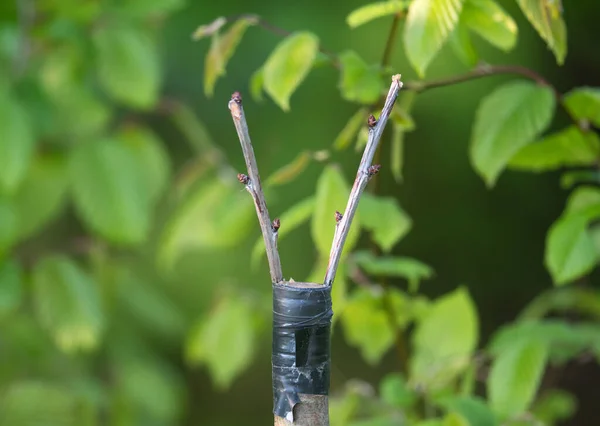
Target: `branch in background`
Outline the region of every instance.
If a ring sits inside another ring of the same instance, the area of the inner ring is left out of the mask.
[[[280,223],[278,219],[272,222],[269,215],[264,194],[261,185],[260,178],[244,112],[242,106],[242,99],[239,92],[235,92],[228,104],[237,133],[239,138],[247,168],[248,176],[239,173],[238,178],[253,198],[265,245],[270,271],[272,283],[280,283],[283,279],[281,263],[277,247],[277,239]]]
[[[345,241],[349,232],[352,220],[357,209],[360,197],[369,179],[379,171],[380,165],[372,165],[372,161],[384,129],[399,92],[402,87],[399,74],[392,77],[392,82],[382,112],[378,121],[371,115],[368,120],[369,128],[369,137],[360,163],[355,181],[351,191],[347,206],[343,215],[337,223],[324,282],[325,285],[332,285],[335,277]]]

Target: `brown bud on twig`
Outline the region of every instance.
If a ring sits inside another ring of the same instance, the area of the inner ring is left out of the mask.
[[[247,175],[240,173],[238,173],[237,176],[239,182],[245,185],[247,185],[250,180],[250,179]]]
[[[381,165],[380,164],[377,164],[370,166],[367,171],[368,175],[371,176],[372,176],[378,173],[381,167]]]
[[[276,233],[279,229],[281,224],[279,218],[277,218],[272,221],[272,231]]]
[[[231,99],[239,105],[241,105],[242,101],[242,97],[240,92],[237,91],[232,94]]]
[[[371,128],[375,127],[377,123],[377,119],[371,113],[368,118],[367,123],[369,127],[370,128]]]
[[[343,216],[339,211],[338,211],[335,212],[335,217],[336,223],[338,223],[342,220]]]

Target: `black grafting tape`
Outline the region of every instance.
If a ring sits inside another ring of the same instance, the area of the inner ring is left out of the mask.
[[[275,415],[293,421],[293,408],[300,400],[298,394],[327,395],[329,390],[330,370],[330,336],[331,320],[333,315],[331,297],[331,286],[302,283],[295,283],[298,287],[287,284],[273,284],[273,333],[272,368],[274,407],[273,411]]]

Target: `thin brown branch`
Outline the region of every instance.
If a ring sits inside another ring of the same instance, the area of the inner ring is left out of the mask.
[[[238,175],[238,179],[243,183],[248,192],[252,195],[265,244],[272,282],[277,283],[281,282],[283,278],[281,263],[277,247],[277,238],[279,226],[279,219],[271,222],[262,188],[257,164],[251,141],[245,116],[242,105],[241,95],[237,92],[235,92],[228,104],[237,133],[239,138],[248,172],[248,176],[244,175]]]
[[[349,232],[352,221],[357,209],[360,197],[370,178],[378,172],[380,165],[372,165],[372,161],[389,116],[402,86],[399,75],[392,76],[392,82],[385,103],[378,121],[374,123],[369,117],[369,136],[356,176],[343,217],[337,223],[333,241],[328,264],[324,281],[325,285],[332,285],[335,277],[345,241]]]

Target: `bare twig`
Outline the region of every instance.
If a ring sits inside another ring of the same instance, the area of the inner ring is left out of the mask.
[[[253,198],[265,245],[271,276],[273,283],[280,283],[283,279],[282,269],[280,258],[277,247],[277,237],[280,224],[278,218],[273,222],[271,222],[261,185],[259,173],[242,105],[242,100],[239,92],[235,92],[228,104],[241,145],[249,176],[239,174],[238,178],[244,185]]]
[[[378,121],[371,116],[368,121],[369,129],[369,137],[360,163],[355,181],[351,191],[345,211],[343,215],[337,224],[335,232],[324,282],[327,285],[332,285],[335,277],[345,241],[349,232],[352,220],[357,209],[360,197],[369,179],[379,171],[380,166],[371,164],[384,129],[399,92],[402,87],[402,83],[399,75],[392,76],[392,82],[381,114]]]

